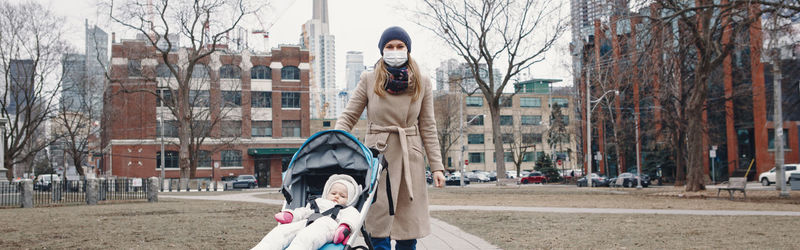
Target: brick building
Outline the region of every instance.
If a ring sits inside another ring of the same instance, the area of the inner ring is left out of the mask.
[[[292,156],[310,134],[309,111],[309,59],[308,51],[296,46],[281,46],[266,54],[252,54],[248,51],[233,54],[224,48],[202,59],[193,71],[190,95],[193,114],[208,114],[197,119],[199,125],[208,125],[207,136],[198,152],[198,165],[195,178],[219,181],[224,176],[255,174],[261,186],[280,186],[281,173],[289,163]],[[169,109],[163,105],[156,94],[162,95],[165,100],[170,100],[178,85],[161,56],[143,40],[123,40],[112,45],[110,74],[111,80],[105,91],[103,144],[104,162],[101,172],[105,175],[135,177],[160,176],[161,138],[162,131],[165,144],[165,178],[179,178],[177,122]],[[179,75],[185,69],[187,53],[183,48],[170,53],[166,62],[180,67]]]

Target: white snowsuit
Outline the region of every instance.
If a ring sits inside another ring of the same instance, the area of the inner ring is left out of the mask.
[[[266,250],[297,250],[318,249],[327,243],[333,241],[335,231],[340,224],[347,224],[351,230],[351,234],[360,229],[362,225],[359,211],[352,206],[358,195],[350,195],[348,198],[348,206],[339,211],[336,220],[328,216],[319,217],[306,227],[308,217],[315,213],[309,204],[303,207],[292,210],[286,209],[282,210],[292,212],[293,218],[291,223],[281,224],[272,229],[253,249]],[[332,201],[322,198],[317,198],[315,201],[321,213],[333,208],[336,204]],[[323,194],[326,194],[335,180],[348,179],[357,187],[359,187],[350,176],[342,175],[334,175],[326,183]],[[357,194],[360,192],[349,192],[352,194]],[[339,177],[346,176],[347,178]]]

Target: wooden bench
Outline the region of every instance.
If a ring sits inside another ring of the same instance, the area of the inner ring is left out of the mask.
[[[746,185],[746,178],[742,177],[731,177],[728,182],[728,183],[727,187],[718,189],[718,194],[717,196],[719,197],[720,192],[724,190],[729,192],[730,199],[733,200],[733,194],[737,191],[741,191],[744,195],[744,199],[746,199],[746,193],[745,189]]]

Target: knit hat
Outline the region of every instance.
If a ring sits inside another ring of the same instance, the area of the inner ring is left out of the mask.
[[[406,46],[409,53],[411,52],[411,40],[407,32],[402,28],[398,26],[394,26],[386,29],[381,36],[378,46],[381,55],[383,55],[383,49],[386,44],[390,41],[395,40],[399,40],[403,42]]]
[[[361,187],[351,176],[343,174],[333,175],[329,178],[324,187],[322,195],[327,195],[330,191],[331,187],[336,183],[340,183],[344,185],[347,189],[348,196],[347,205],[350,206],[354,205],[358,198],[357,196],[361,193]]]

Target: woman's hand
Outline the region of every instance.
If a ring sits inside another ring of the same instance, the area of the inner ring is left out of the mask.
[[[444,187],[445,182],[445,178],[443,174],[443,171],[439,170],[440,171],[434,171],[432,176],[435,186],[440,188]]]

